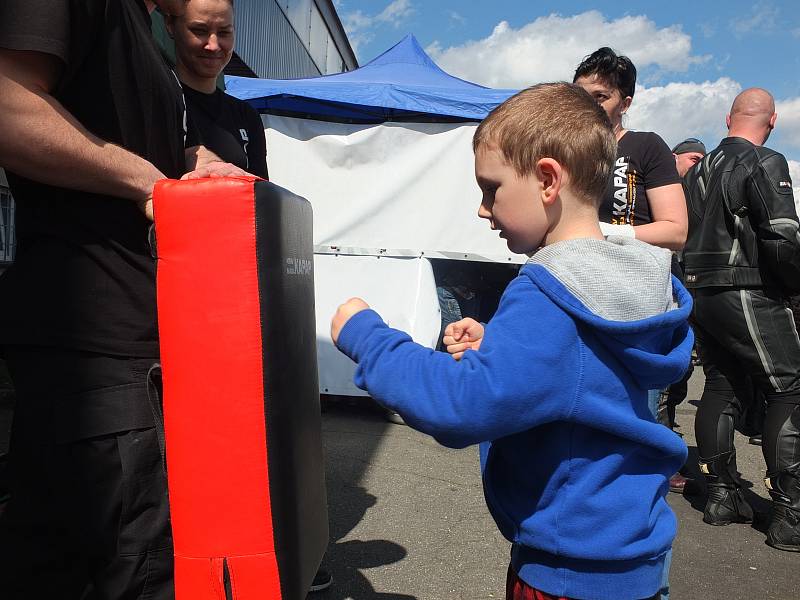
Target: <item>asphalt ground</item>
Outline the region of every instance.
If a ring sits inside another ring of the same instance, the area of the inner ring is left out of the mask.
[[[435,441],[407,427],[388,423],[369,400],[349,401],[341,400],[324,402],[323,429],[326,453],[331,540],[325,565],[335,579],[329,590],[309,595],[309,600],[470,600],[503,598],[509,546],[497,531],[483,501],[476,447],[455,451],[439,446]],[[674,545],[671,575],[672,600],[800,600],[800,554],[778,551],[764,545],[764,531],[770,502],[764,486],[762,450],[737,434],[739,469],[748,485],[747,498],[762,516],[752,525],[708,526],[701,521],[704,498],[669,494],[669,501],[679,519],[679,533]],[[702,370],[697,368],[689,384],[688,400],[678,407],[677,420],[690,452],[690,463],[697,461],[693,422],[703,383]]]
[[[476,448],[452,451],[408,427],[391,424],[370,400],[324,401],[323,432],[326,455],[331,541],[324,565],[333,575],[334,583],[327,591],[308,595],[310,600],[470,600],[503,598],[509,546],[497,531],[483,501]],[[751,525],[709,526],[702,522],[703,498],[669,494],[669,500],[679,519],[679,533],[675,543],[671,575],[672,600],[800,600],[800,553],[779,552],[764,545],[764,516]],[[769,510],[768,496],[762,482],[764,468],[761,450],[737,434],[738,461],[744,480],[753,485],[746,491],[749,502],[763,515]],[[677,419],[692,456],[697,457],[692,425],[704,379],[699,368],[690,381],[687,401],[678,407]],[[12,406],[9,398],[0,394],[0,446],[6,446]]]

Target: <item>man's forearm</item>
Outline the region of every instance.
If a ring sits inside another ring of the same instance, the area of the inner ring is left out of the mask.
[[[0,132],[0,166],[22,176],[46,184],[89,192],[106,194],[143,203],[151,195],[154,182],[165,176],[149,162],[119,146],[103,141],[89,132],[32,77],[22,64],[16,63],[13,55],[4,50],[0,55]]]

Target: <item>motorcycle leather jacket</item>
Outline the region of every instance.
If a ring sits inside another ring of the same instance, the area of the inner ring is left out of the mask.
[[[690,288],[721,287],[756,288],[771,288],[782,294],[797,293],[800,289],[800,234],[787,161],[780,153],[738,137],[727,137],[686,175],[684,182],[688,207],[689,230],[684,252],[686,285]]]

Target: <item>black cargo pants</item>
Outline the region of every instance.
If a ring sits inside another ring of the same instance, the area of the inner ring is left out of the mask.
[[[96,600],[170,599],[174,598],[171,537],[166,480],[146,387],[147,372],[156,359],[115,357],[47,348],[9,347],[4,350],[17,395],[9,457],[11,499],[0,521],[0,595],[3,599]]]

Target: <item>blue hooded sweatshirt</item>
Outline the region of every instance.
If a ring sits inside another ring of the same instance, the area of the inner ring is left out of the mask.
[[[400,414],[411,427],[431,435],[445,446],[460,448],[480,443],[484,493],[490,511],[503,535],[512,543],[512,567],[526,583],[549,594],[584,599],[643,599],[659,591],[665,558],[676,533],[676,519],[666,501],[668,478],[684,464],[687,451],[680,437],[655,421],[647,406],[647,392],[681,379],[689,363],[693,337],[687,321],[692,302],[684,287],[669,274],[670,252],[633,240],[610,236],[607,241],[586,239],[562,241],[539,250],[505,291],[496,314],[486,326],[479,351],[467,351],[460,361],[414,343],[407,334],[388,327],[372,309],[355,314],[340,332],[338,348],[358,363],[354,382],[382,404]]]

